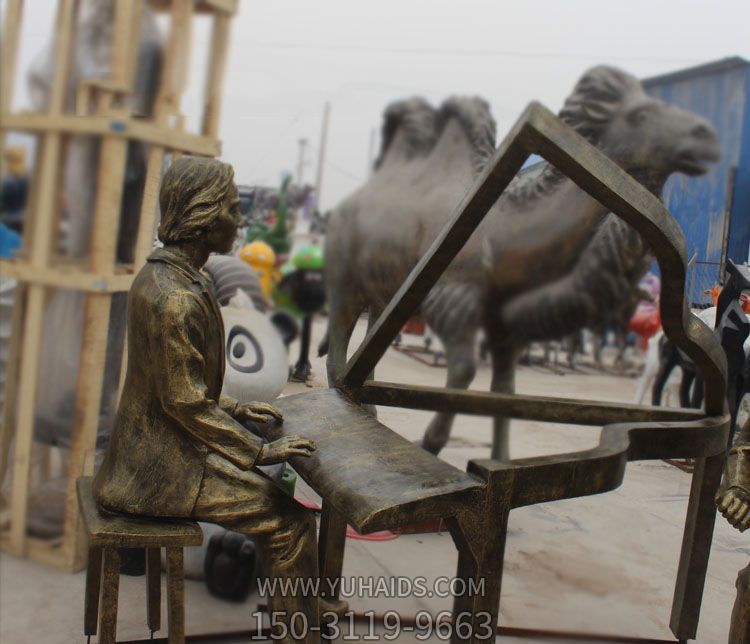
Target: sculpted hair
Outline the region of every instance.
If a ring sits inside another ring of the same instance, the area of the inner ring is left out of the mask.
[[[159,199],[161,214],[161,220],[158,231],[158,237],[165,244],[182,242],[197,238],[211,226],[220,213],[222,202],[233,187],[234,172],[231,166],[215,159],[195,157],[182,157],[171,164],[162,180]]]

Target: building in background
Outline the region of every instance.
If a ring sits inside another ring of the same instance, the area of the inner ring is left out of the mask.
[[[722,158],[706,175],[695,178],[675,173],[668,181],[663,192],[665,204],[680,224],[685,235],[689,258],[696,256],[687,276],[690,301],[696,304],[710,304],[712,296],[702,293],[720,281],[727,257],[737,263],[747,263],[750,249],[750,63],[738,56],[643,80],[643,85],[648,94],[705,117],[716,128],[722,149]]]

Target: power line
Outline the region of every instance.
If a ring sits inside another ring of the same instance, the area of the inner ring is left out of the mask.
[[[486,56],[509,57],[533,59],[558,59],[600,61],[603,59],[633,62],[650,62],[692,64],[702,62],[698,59],[650,57],[646,56],[606,56],[581,53],[529,52],[514,50],[423,48],[359,46],[341,45],[331,45],[312,43],[261,42],[248,43],[253,47],[271,49],[306,50],[316,50],[336,52],[385,53],[416,55],[475,56]]]
[[[360,183],[364,182],[364,178],[356,175],[348,170],[330,160],[329,156],[327,154],[324,160],[325,165],[329,167],[352,180]],[[317,147],[311,144],[310,147],[312,152],[319,151]]]
[[[302,117],[308,110],[304,108],[299,114],[292,119],[275,139],[271,145],[269,145],[259,157],[257,161],[252,166],[251,171],[254,171],[268,156],[277,145],[287,134],[291,129]]]

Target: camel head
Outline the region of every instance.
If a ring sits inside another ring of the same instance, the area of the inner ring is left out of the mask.
[[[579,81],[560,113],[560,117],[626,170],[640,179],[659,187],[673,171],[695,176],[706,173],[709,165],[720,158],[720,146],[714,129],[705,119],[647,95],[637,78],[615,68],[600,66],[588,71]]]

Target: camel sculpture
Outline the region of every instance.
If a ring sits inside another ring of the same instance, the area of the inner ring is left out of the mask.
[[[447,387],[467,389],[475,374],[475,335],[483,326],[492,358],[492,392],[513,393],[517,355],[529,341],[559,338],[584,327],[595,328],[630,317],[635,299],[622,296],[636,289],[650,262],[649,251],[637,233],[553,167],[547,164],[540,172],[518,177],[494,206],[424,302],[421,312],[445,346],[448,366]],[[326,242],[329,325],[327,371],[332,385],[345,367],[347,346],[358,316],[367,308],[371,325],[437,235],[495,149],[495,124],[486,102],[479,98],[450,98],[438,110],[418,98],[392,104],[385,112],[381,153],[369,181],[337,206],[331,214]],[[636,78],[616,68],[599,66],[584,74],[560,111],[560,117],[658,196],[667,178],[674,172],[700,176],[720,156],[715,130],[702,118],[647,96]],[[437,454],[448,441],[454,414],[437,413],[423,437],[423,448]],[[509,458],[507,419],[495,418],[492,458]]]

